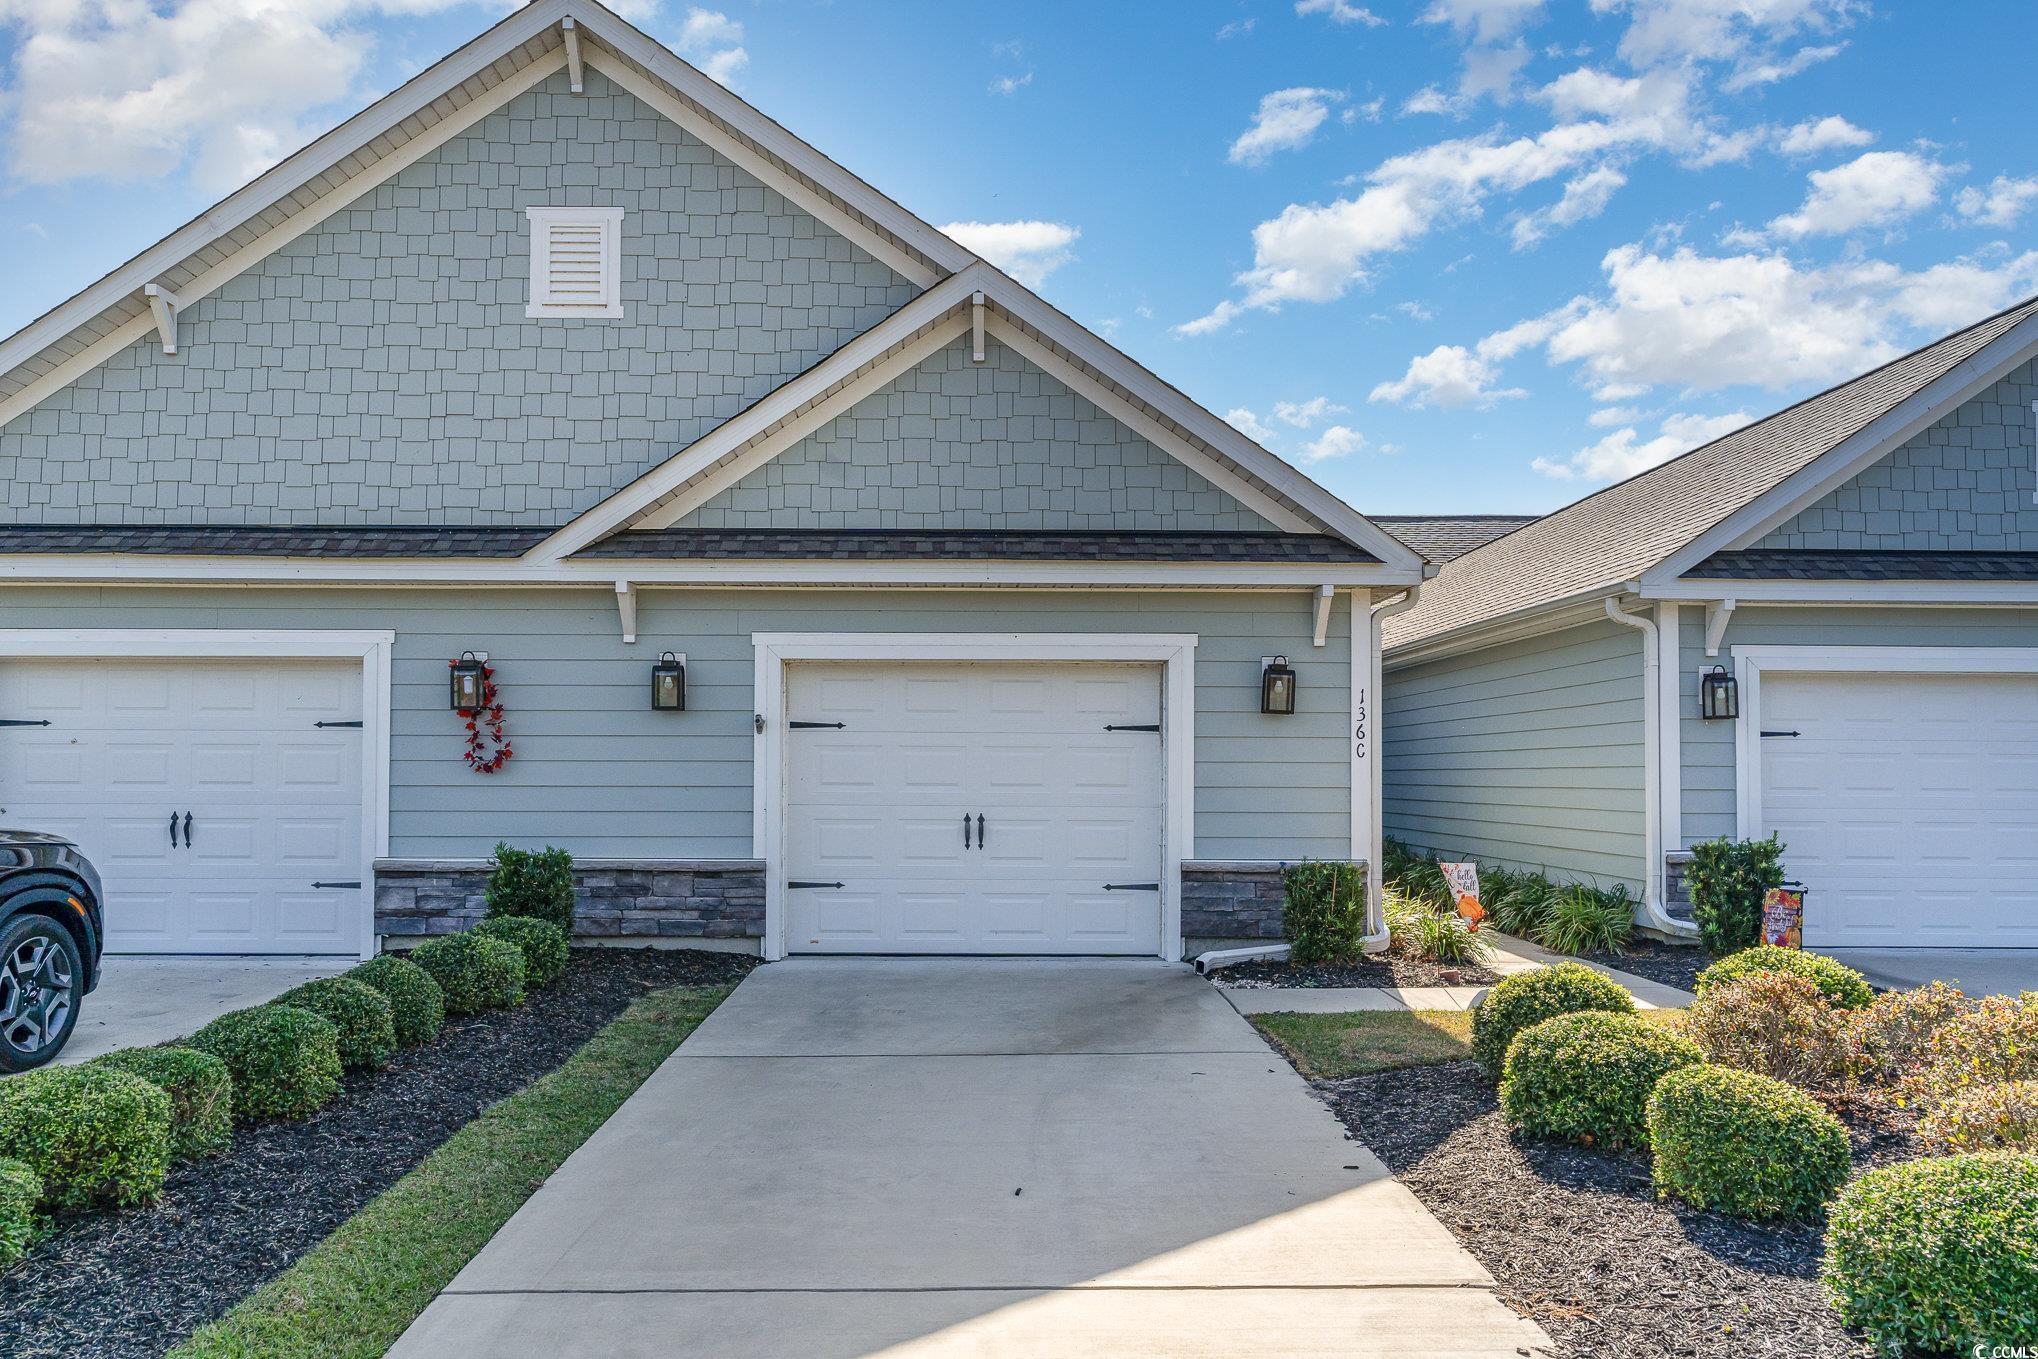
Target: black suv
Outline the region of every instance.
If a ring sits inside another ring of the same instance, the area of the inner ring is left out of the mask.
[[[0,1073],[21,1072],[46,1063],[58,1055],[73,1031],[82,997],[96,987],[99,979],[103,932],[100,879],[74,843],[47,833],[0,829]]]

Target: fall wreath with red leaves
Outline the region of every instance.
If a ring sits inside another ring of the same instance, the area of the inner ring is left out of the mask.
[[[494,668],[484,665],[482,669],[481,708],[456,710],[465,723],[466,735],[465,762],[477,772],[484,774],[499,772],[512,757],[513,751],[505,732],[505,710],[493,680]],[[454,660],[449,666],[459,664]]]

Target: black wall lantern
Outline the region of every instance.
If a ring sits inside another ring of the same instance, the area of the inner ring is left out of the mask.
[[[463,651],[460,659],[451,665],[451,709],[458,711],[473,711],[482,709],[486,670],[484,662],[476,658],[473,651]]]
[[[1738,718],[1738,681],[1723,665],[1717,665],[1701,678],[1700,693],[1701,716],[1706,720],[1733,719]]]
[[[1285,656],[1277,656],[1263,668],[1261,702],[1261,713],[1273,715],[1292,715],[1295,710],[1297,675],[1288,664]]]
[[[684,660],[668,650],[653,667],[651,678],[651,708],[658,711],[684,711],[686,707],[686,681]]]

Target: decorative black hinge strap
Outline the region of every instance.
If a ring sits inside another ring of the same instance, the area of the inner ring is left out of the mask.
[[[1763,737],[1799,737],[1801,732],[1794,730],[1762,730],[1759,735]]]
[[[788,726],[792,729],[845,729],[845,723],[838,722],[789,721]]]
[[[47,719],[0,719],[0,727],[27,727],[34,726],[47,727],[51,725],[51,721]]]
[[[355,881],[315,881],[310,885],[316,889],[359,889],[363,884],[357,880]]]
[[[786,885],[789,889],[840,888],[844,886],[844,882],[836,881],[789,880]]]
[[[342,721],[319,721],[314,723],[315,728],[362,728],[364,724],[362,720],[344,720]]]
[[[1107,724],[1104,729],[1108,731],[1127,731],[1160,733],[1160,724],[1129,724],[1121,725]]]
[[[1153,883],[1125,883],[1105,884],[1103,890],[1112,891],[1123,890],[1146,891],[1160,891],[1160,885],[1157,881]]]

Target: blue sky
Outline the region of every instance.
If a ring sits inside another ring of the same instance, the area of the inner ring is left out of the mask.
[[[1547,510],[2038,290],[2038,173],[2026,3],[1814,0],[1480,0],[974,4],[721,0],[712,7],[632,0],[625,14],[923,217],[946,225],[1130,353],[1369,512]],[[0,0],[0,332],[10,332],[487,25],[503,7],[435,0]]]

